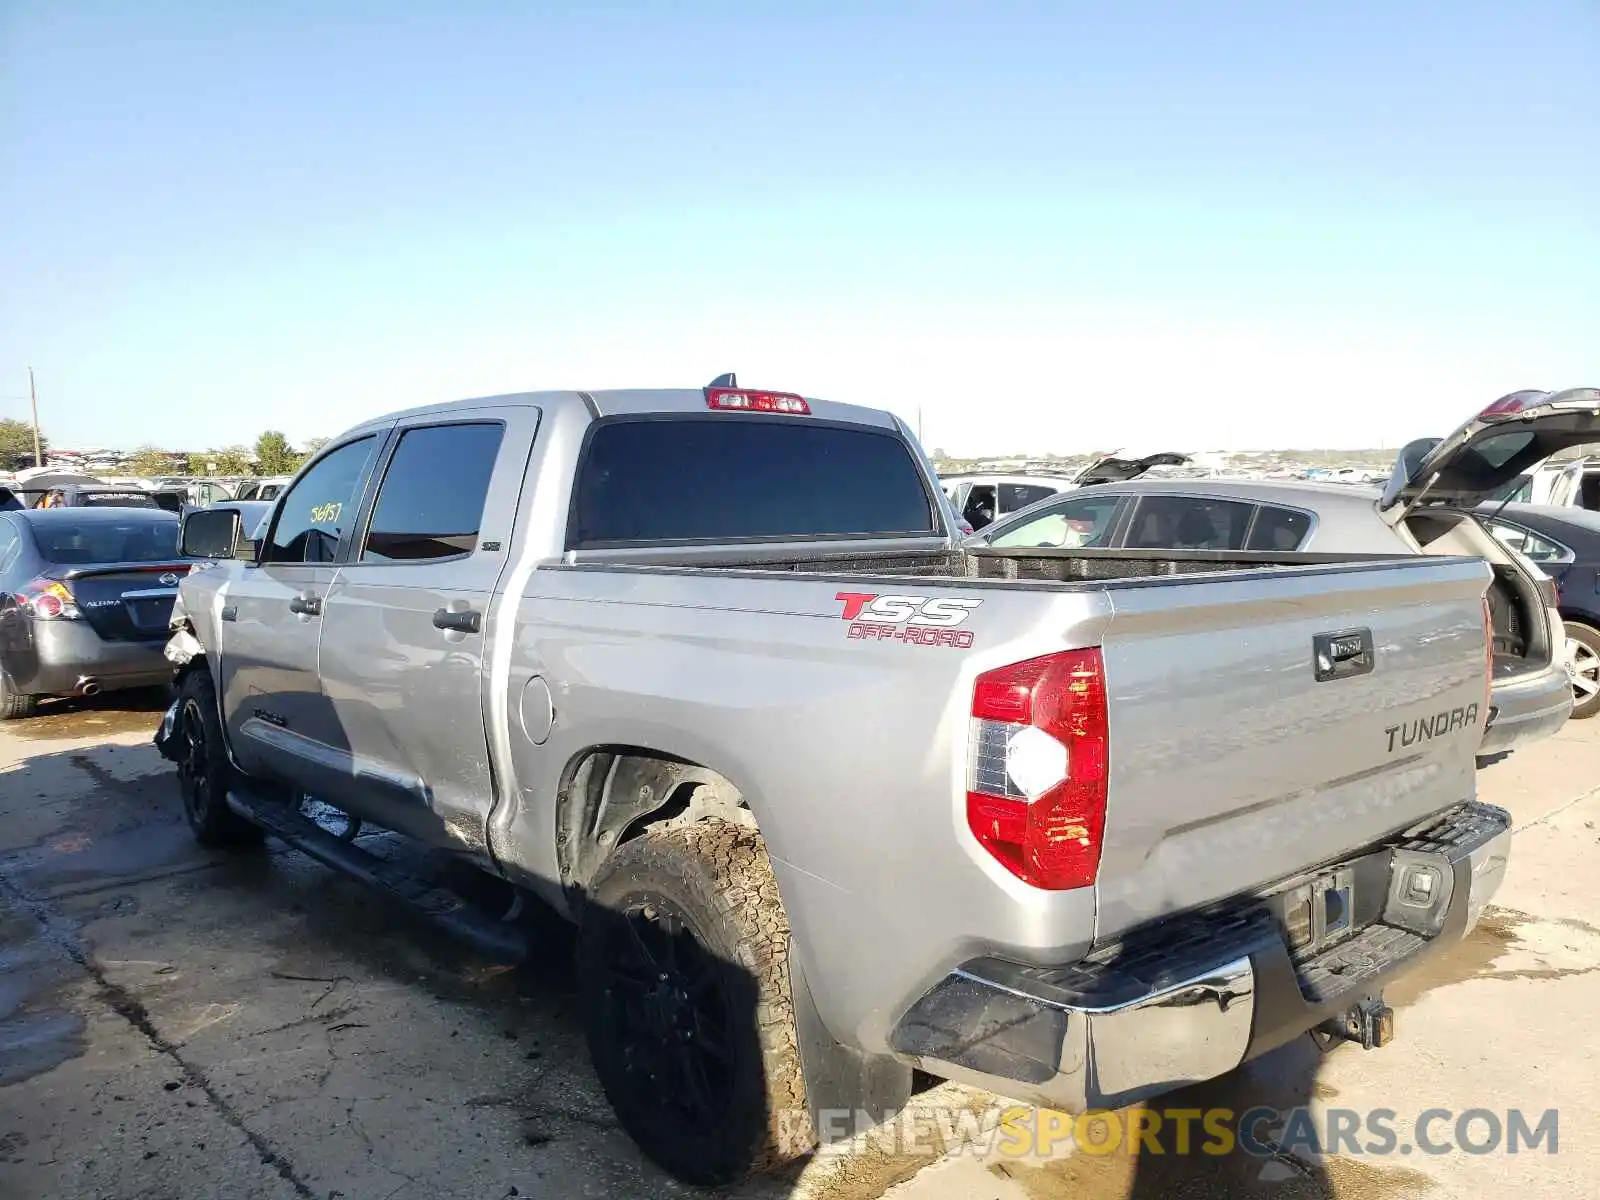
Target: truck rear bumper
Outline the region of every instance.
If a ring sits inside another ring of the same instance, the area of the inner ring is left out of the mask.
[[[894,1050],[935,1074],[970,1082],[1000,1094],[1072,1112],[1120,1107],[1172,1089],[1220,1075],[1340,1014],[1431,954],[1456,943],[1473,927],[1504,876],[1510,841],[1510,817],[1504,810],[1473,802],[1452,809],[1366,853],[1367,862],[1383,855],[1391,890],[1379,917],[1311,958],[1295,959],[1271,907],[1259,900],[1163,924],[1151,938],[1094,954],[1078,965],[1042,968],[982,958],[964,964],[931,988],[903,1017],[890,1040]],[[1426,914],[1397,903],[1398,887],[1416,871],[1431,871],[1443,891]]]

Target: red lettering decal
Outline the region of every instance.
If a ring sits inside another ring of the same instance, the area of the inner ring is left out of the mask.
[[[836,600],[843,602],[844,608],[842,619],[852,621],[858,617],[865,606],[876,598],[876,594],[841,592],[836,594]]]

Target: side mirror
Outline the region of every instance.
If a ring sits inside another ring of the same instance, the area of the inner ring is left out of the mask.
[[[232,509],[198,509],[190,512],[183,517],[180,530],[179,545],[180,553],[187,557],[196,558],[225,559],[234,557],[238,551],[241,531],[240,512]]]

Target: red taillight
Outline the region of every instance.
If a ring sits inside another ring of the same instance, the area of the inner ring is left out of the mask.
[[[810,415],[809,405],[804,398],[796,394],[721,387],[706,388],[706,399],[708,408],[726,410],[776,413],[798,415]]]
[[[36,618],[47,620],[78,618],[79,614],[74,595],[66,585],[56,580],[39,579],[26,584],[17,595],[18,602],[28,607]]]
[[[1524,390],[1503,396],[1479,412],[1479,417],[1504,416],[1515,415],[1531,404],[1547,394],[1536,390]]]
[[[1052,654],[984,673],[976,681],[973,699],[967,787],[967,818],[972,834],[993,857],[1024,882],[1043,889],[1062,890],[1092,885],[1098,869],[1104,826],[1108,780],[1108,720],[1103,660],[1098,648]]]

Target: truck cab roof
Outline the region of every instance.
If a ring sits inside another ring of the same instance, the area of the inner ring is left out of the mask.
[[[420,416],[447,416],[454,411],[479,410],[488,407],[537,407],[548,411],[563,408],[586,410],[591,417],[703,413],[708,411],[707,388],[674,388],[670,389],[562,390],[510,393],[416,407],[370,420],[349,432],[368,431]],[[851,423],[907,432],[903,423],[884,410],[808,397],[801,397],[809,409],[808,415],[818,420]]]

